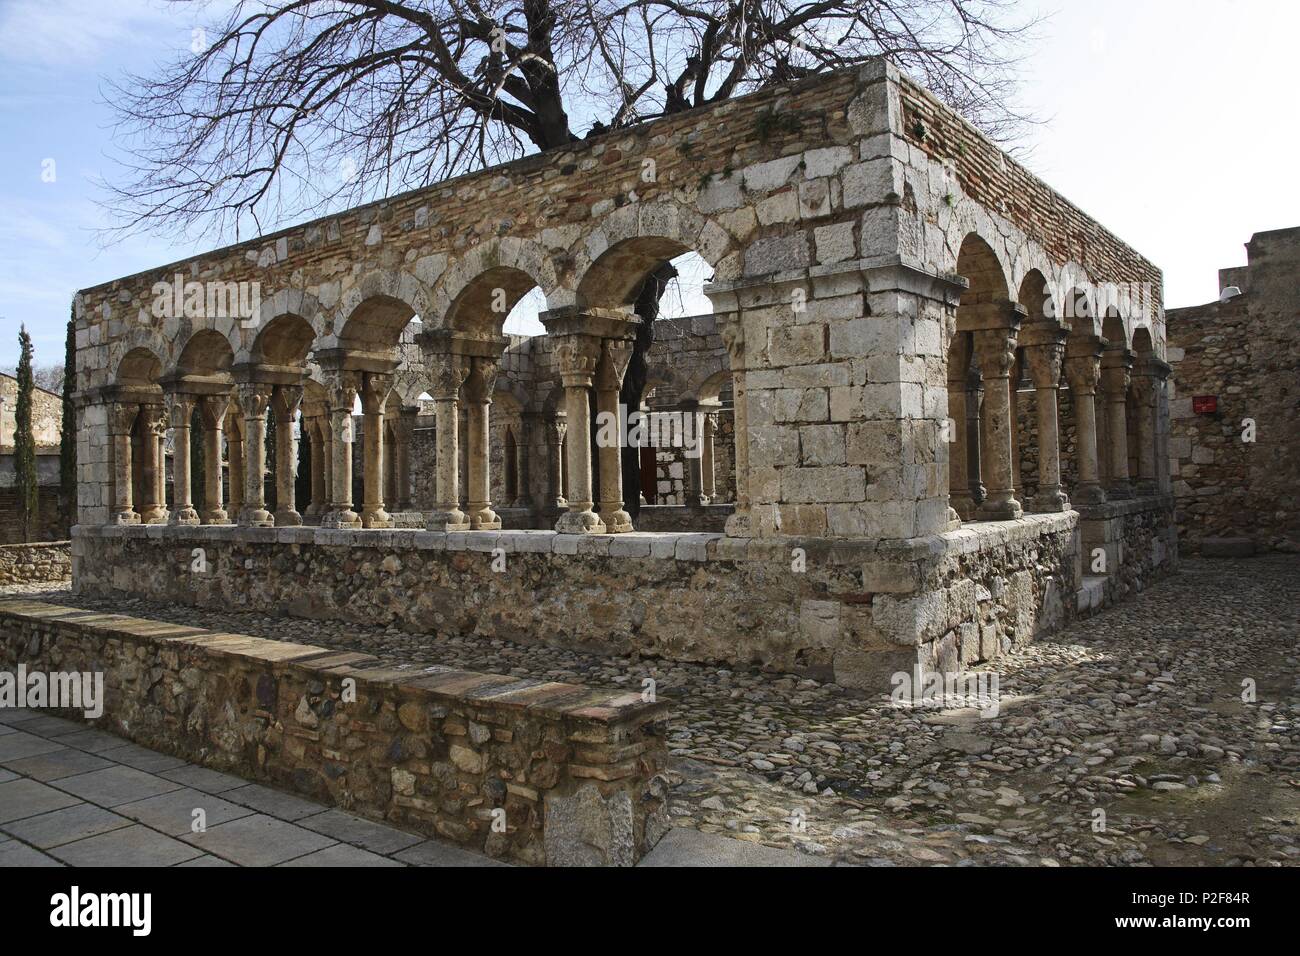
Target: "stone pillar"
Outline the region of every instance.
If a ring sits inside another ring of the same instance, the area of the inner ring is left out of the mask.
[[[326,528],[353,529],[361,527],[361,519],[352,508],[352,451],[354,432],[352,413],[360,385],[358,372],[340,369],[328,369],[322,375],[327,393],[329,422],[330,470],[328,489],[330,508],[322,518],[321,525]]]
[[[703,504],[711,504],[716,498],[715,450],[714,445],[718,419],[718,412],[705,412],[702,417],[703,421],[701,464],[702,490],[701,498]]]
[[[736,481],[736,493],[735,512],[726,520],[725,533],[733,537],[750,537],[754,533],[749,486],[749,456],[748,395],[745,375],[746,361],[744,331],[738,315],[732,313],[729,320],[720,325],[720,332],[727,350],[733,382],[734,418],[733,422],[735,446],[734,461]]]
[[[324,437],[328,429],[327,420],[323,421],[319,414],[303,418],[303,432],[310,444],[311,500],[303,514],[313,517],[320,517],[328,508],[328,495],[326,486],[327,466],[327,452]]]
[[[1071,392],[1071,400],[1075,415],[1077,472],[1077,484],[1071,496],[1075,505],[1089,506],[1102,503],[1107,499],[1099,479],[1095,405],[1095,398],[1100,377],[1100,362],[1103,345],[1094,335],[1083,339],[1070,341],[1067,345],[1064,368]]]
[[[1017,329],[1013,327],[981,329],[974,332],[974,356],[985,384],[985,395],[981,418],[981,475],[988,490],[988,497],[978,509],[977,516],[983,520],[1012,520],[1020,517],[1023,512],[1022,504],[1016,499],[1013,484],[1009,379],[1014,360]]]
[[[1061,485],[1058,401],[1058,394],[1067,334],[1065,330],[1052,330],[1045,333],[1035,331],[1033,339],[1024,345],[1024,355],[1035,389],[1037,412],[1038,449],[1038,493],[1031,503],[1033,511],[1041,513],[1056,513],[1069,510],[1070,502]]]
[[[949,408],[950,447],[949,462],[949,489],[950,519],[971,520],[977,504],[972,494],[969,469],[971,433],[967,402],[971,395],[970,380],[970,339],[967,333],[958,333],[954,338],[949,353],[947,380]]]
[[[420,410],[415,407],[405,406],[400,409],[396,430],[396,450],[395,469],[397,488],[396,508],[402,512],[409,512],[414,510],[410,463],[415,424]]]
[[[265,507],[265,443],[266,415],[272,396],[272,385],[254,382],[241,382],[236,385],[237,398],[244,423],[244,486],[243,505],[237,518],[240,526],[272,527],[275,520]]]
[[[140,515],[134,510],[133,495],[133,485],[132,436],[140,408],[138,404],[127,402],[115,402],[108,408],[108,425],[112,440],[113,466],[113,507],[109,523],[117,525],[135,525],[140,523]]]
[[[1107,415],[1107,426],[1110,461],[1108,495],[1111,499],[1129,499],[1133,497],[1133,489],[1130,483],[1127,440],[1127,395],[1134,354],[1125,348],[1106,348],[1102,358],[1102,375],[1106,393]]]
[[[519,426],[519,435],[516,445],[516,471],[517,497],[512,503],[513,508],[533,508],[531,457],[533,453],[532,444],[536,437],[536,422],[537,416],[533,413],[526,412],[521,415]]]
[[[446,531],[469,531],[470,525],[467,516],[459,508],[459,467],[460,461],[458,437],[459,399],[461,386],[469,372],[469,358],[450,351],[437,351],[426,349],[424,355],[426,367],[433,378],[430,393],[435,403],[436,475],[436,500],[434,509],[427,519],[426,525],[429,530]]]
[[[569,333],[560,337],[555,351],[565,393],[566,418],[570,427],[567,433],[567,468],[569,476],[568,512],[561,516],[555,530],[562,533],[606,533],[606,526],[593,509],[589,392],[602,351],[602,342],[598,336]]]
[[[625,533],[633,530],[631,518],[624,508],[624,497],[622,485],[622,439],[626,423],[621,415],[619,398],[621,386],[634,349],[633,340],[606,338],[603,343],[602,354],[596,370],[595,381],[598,416],[615,423],[615,441],[602,441],[598,449],[600,472],[599,506],[601,518],[609,534]],[[598,428],[598,436],[607,430]]]
[[[1151,372],[1148,363],[1144,362],[1132,375],[1132,384],[1136,398],[1137,412],[1136,429],[1138,472],[1135,487],[1136,492],[1143,495],[1155,494],[1157,489],[1156,454],[1156,413],[1158,384]]]
[[[972,362],[968,371],[965,433],[966,455],[968,481],[967,485],[973,507],[971,517],[975,517],[978,510],[988,497],[986,488],[982,478],[982,425],[986,395],[982,377],[976,364]]]
[[[548,453],[548,473],[549,505],[563,509],[568,507],[564,491],[564,470],[562,453],[567,427],[567,418],[561,410],[547,423],[546,438]]]
[[[679,405],[683,420],[683,429],[684,439],[688,438],[694,442],[694,448],[683,448],[683,454],[685,467],[684,496],[684,504],[689,507],[701,507],[708,502],[703,492],[702,443],[702,423],[698,403],[693,400],[686,400]]]
[[[364,416],[363,441],[364,446],[363,501],[361,519],[363,528],[392,528],[394,521],[384,507],[385,446],[385,408],[392,385],[392,375],[366,371],[363,376],[362,407]]]
[[[166,396],[167,410],[172,432],[173,460],[173,508],[168,523],[175,525],[200,525],[200,517],[192,503],[192,484],[190,470],[191,421],[197,399],[193,395],[177,392],[169,392]]]
[[[472,357],[470,372],[465,381],[464,390],[466,402],[467,440],[467,515],[472,530],[499,530],[503,524],[491,507],[490,470],[490,410],[499,364],[498,358]]]
[[[228,466],[229,500],[227,512],[237,520],[243,507],[244,473],[243,442],[238,406],[228,406],[225,421]]]
[[[1023,374],[1024,358],[1022,353],[1018,348],[1015,353],[1008,381],[1009,392],[1008,396],[1010,445],[1011,451],[1012,489],[1017,500],[1024,502],[1024,490],[1021,469],[1021,439],[1018,412],[1018,385]]]
[[[141,405],[141,414],[144,418],[144,423],[142,448],[144,453],[141,472],[142,498],[139,521],[144,524],[165,524],[168,520],[168,513],[165,503],[165,438],[168,425],[167,409],[163,404],[151,404]]]
[[[274,387],[272,398],[276,422],[276,489],[277,509],[274,516],[275,526],[297,526],[302,524],[302,517],[295,507],[296,481],[298,465],[298,449],[293,427],[294,419],[302,401],[303,389],[301,385],[280,384]]]
[[[222,441],[223,425],[228,409],[229,400],[227,395],[207,395],[200,399],[199,407],[203,430],[204,466],[205,471],[203,508],[201,518],[203,524],[216,525],[230,524],[228,513],[223,507],[222,466]]]

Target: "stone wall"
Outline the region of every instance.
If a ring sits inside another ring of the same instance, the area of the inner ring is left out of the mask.
[[[0,602],[0,665],[12,671],[21,661],[30,670],[104,672],[106,704],[100,726],[154,749],[294,792],[517,863],[536,865],[633,865],[668,827],[665,782],[657,775],[667,756],[661,733],[668,705],[573,685],[433,668],[415,672],[388,669],[371,656],[14,600]]]
[[[32,427],[34,440],[38,447],[57,449],[60,443],[62,420],[62,396],[38,387],[33,389],[32,410]],[[12,452],[16,423],[16,413],[18,390],[17,379],[11,375],[0,372],[0,448]]]
[[[1246,246],[1249,266],[1221,271],[1220,287],[1237,286],[1243,293],[1225,302],[1168,311],[1169,361],[1173,367],[1175,397],[1171,402],[1170,471],[1178,503],[1177,521],[1185,546],[1195,553],[1205,539],[1241,538],[1261,550],[1300,550],[1300,384],[1300,228],[1256,234]],[[1217,397],[1217,411],[1197,413],[1192,406],[1194,397]],[[1247,418],[1255,423],[1254,442],[1246,441]]]
[[[78,529],[74,545],[77,590],[102,596],[126,592],[177,603],[396,625],[413,633],[466,634],[614,653],[747,666],[804,674],[871,691],[888,692],[888,675],[911,667],[974,663],[1057,626],[1074,612],[1071,598],[1081,583],[1075,512],[972,525],[957,531],[909,542],[833,542],[817,538],[741,539],[703,533],[578,536],[539,531],[451,533],[404,531],[143,527]],[[206,570],[195,571],[195,548],[202,548]]]
[[[72,567],[71,556],[71,545],[69,541],[53,541],[38,543],[8,544],[0,545],[0,585],[39,583],[62,583],[70,580]]]

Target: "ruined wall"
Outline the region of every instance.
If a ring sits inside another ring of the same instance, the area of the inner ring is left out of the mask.
[[[1196,552],[1205,538],[1245,538],[1261,549],[1300,550],[1300,374],[1300,228],[1256,234],[1247,246],[1248,266],[1222,271],[1220,285],[1237,285],[1244,293],[1230,301],[1169,311],[1169,359],[1172,365],[1175,395],[1170,405],[1169,467],[1178,504],[1177,521],[1186,547]],[[1196,396],[1218,396],[1218,411],[1198,414],[1192,407]],[[1255,421],[1255,442],[1245,441],[1246,419]]]
[[[71,578],[71,546],[68,540],[34,544],[0,544],[0,585],[36,583],[65,583]]]
[[[657,775],[667,758],[659,724],[667,717],[667,704],[579,686],[438,668],[413,672],[388,669],[372,656],[22,601],[0,601],[0,665],[11,671],[21,661],[31,670],[104,673],[106,703],[101,725],[142,745],[472,848],[491,856],[531,865],[634,865],[667,829],[666,785]],[[505,831],[493,830],[493,812],[504,811]]]

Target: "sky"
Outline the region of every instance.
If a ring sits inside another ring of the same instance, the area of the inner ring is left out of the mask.
[[[1022,161],[1045,181],[1164,270],[1166,308],[1199,304],[1217,298],[1217,269],[1245,264],[1244,244],[1254,232],[1300,225],[1300,195],[1291,185],[1300,149],[1300,123],[1296,123],[1294,52],[1284,47],[1300,34],[1300,4],[1290,0],[1032,0],[1025,10],[1047,13],[1023,65],[1023,105],[1043,121],[1025,134]],[[103,249],[95,231],[106,225],[97,182],[116,173],[104,79],[140,71],[189,47],[203,5],[172,5],[153,0],[0,0],[0,368],[16,362],[18,327],[24,321],[33,337],[38,365],[61,364],[70,302],[76,290],[195,254],[217,244],[138,236]],[[682,288],[671,295],[666,315],[709,311],[699,291],[707,270],[684,262]],[[525,301],[507,323],[507,331],[538,332],[536,298]]]

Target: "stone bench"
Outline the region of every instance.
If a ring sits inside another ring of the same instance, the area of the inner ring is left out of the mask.
[[[486,853],[491,856],[529,865],[633,865],[667,830],[664,728],[667,704],[584,686],[434,667],[421,670],[388,669],[374,656],[15,599],[0,601],[0,669],[104,673],[105,703],[97,725],[145,746]]]

